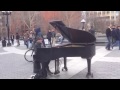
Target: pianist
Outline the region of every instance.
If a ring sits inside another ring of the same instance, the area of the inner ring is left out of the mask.
[[[47,76],[47,74],[53,74],[49,69],[49,65],[50,61],[42,63],[38,62],[38,59],[37,62],[35,59],[34,61],[34,66],[35,70],[34,68],[34,73],[37,73],[34,78],[36,79],[41,78],[46,78]],[[40,33],[41,33],[40,27],[39,29],[36,29],[35,32],[36,36],[35,40],[36,38],[35,42],[36,40],[34,48],[36,54],[37,47],[38,48],[45,48],[45,46],[43,42],[43,38]],[[41,69],[41,67],[42,67],[42,68]]]

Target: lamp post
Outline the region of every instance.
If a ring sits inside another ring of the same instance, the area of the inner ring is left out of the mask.
[[[86,21],[83,19],[82,18],[81,22],[83,26],[82,25],[82,30],[84,30],[84,26]]]
[[[10,39],[9,38],[9,34],[10,30],[9,25],[8,16],[11,15],[12,11],[2,11],[2,14],[5,15],[6,15],[6,25],[8,33],[8,41],[7,46],[11,46]]]

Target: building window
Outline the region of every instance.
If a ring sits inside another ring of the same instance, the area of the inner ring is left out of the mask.
[[[98,12],[99,17],[101,14],[101,12]]]
[[[103,15],[105,15],[105,11],[103,11]]]
[[[93,14],[93,12],[91,10],[90,16],[94,15]]]
[[[105,14],[107,14],[107,11],[105,11]]]
[[[89,17],[89,12],[86,12],[86,16]]]
[[[111,12],[107,11],[107,15],[108,14]]]
[[[111,16],[111,19],[114,19],[114,16]]]
[[[94,15],[97,16],[97,12],[94,12]]]

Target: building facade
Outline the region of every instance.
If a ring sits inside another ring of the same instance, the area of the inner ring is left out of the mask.
[[[5,25],[6,21],[5,23],[5,17],[2,13],[2,11],[0,11],[0,37],[2,37],[2,38],[7,36],[6,23]]]
[[[103,19],[110,22],[110,24],[116,24],[116,23],[118,19],[119,11],[87,11],[86,14],[87,17],[94,17],[98,18]]]

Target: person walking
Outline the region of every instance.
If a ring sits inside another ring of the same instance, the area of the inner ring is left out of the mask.
[[[120,26],[117,26],[117,29],[115,31],[115,37],[116,41],[113,43],[112,48],[113,50],[113,47],[118,45],[119,47],[119,51],[120,49]]]
[[[95,36],[95,31],[92,25],[89,31],[91,34]]]
[[[34,37],[33,36],[33,31],[31,30],[29,34],[29,38],[28,43],[29,48],[33,47],[32,46],[33,40]]]
[[[47,34],[47,38],[48,40],[50,45],[53,45],[51,43],[52,33],[50,29]]]
[[[20,38],[20,36],[17,32],[16,35],[17,46],[20,46],[20,40],[19,42]]]
[[[14,35],[12,33],[11,38],[12,45],[14,45]]]
[[[2,41],[2,47],[6,47],[6,38],[4,37]]]
[[[36,29],[35,30],[35,31],[37,34],[39,36],[43,39],[42,42],[45,48],[46,46],[44,40],[43,34],[42,33],[40,27]]]
[[[111,36],[112,34],[112,44],[116,42],[116,28],[114,24],[112,27]]]
[[[108,42],[107,46],[106,44],[106,49],[109,50],[110,50],[111,42],[112,38],[111,40],[111,27],[109,25],[108,28],[106,30],[106,35]]]
[[[28,49],[28,47],[29,35],[29,31],[27,30],[24,35],[24,43]]]
[[[52,46],[55,46],[56,38],[56,34],[54,29],[52,29]]]

